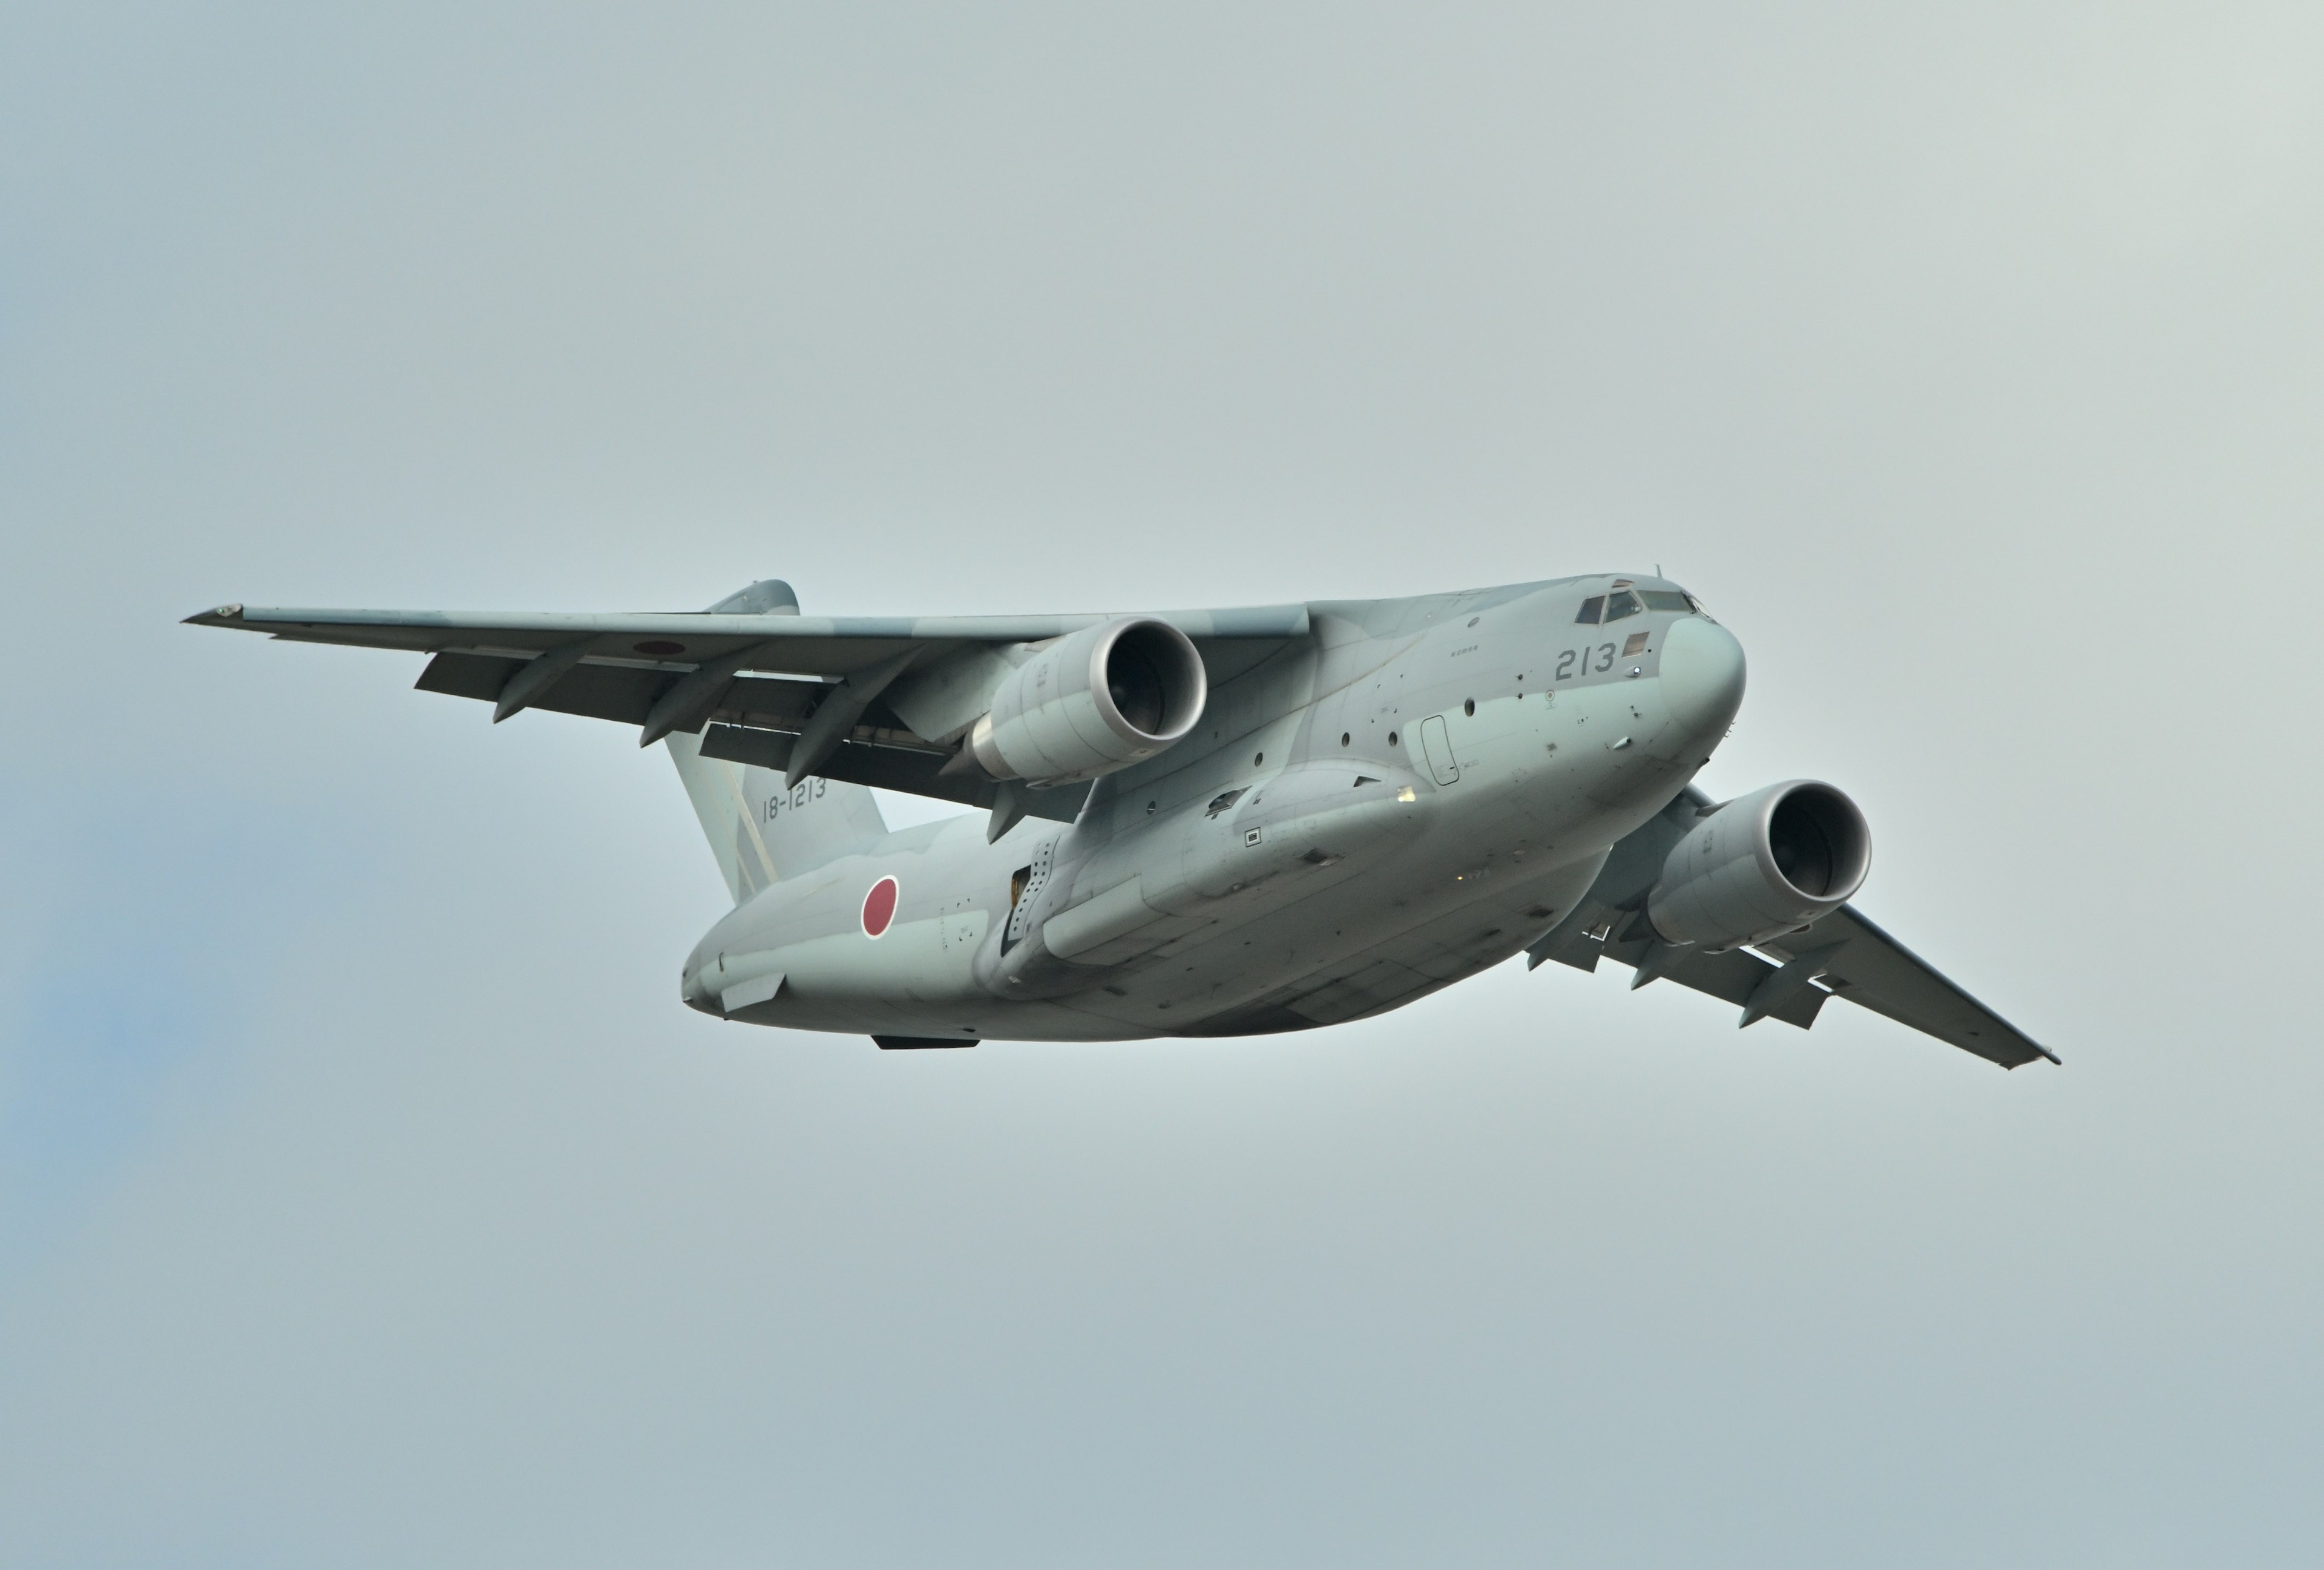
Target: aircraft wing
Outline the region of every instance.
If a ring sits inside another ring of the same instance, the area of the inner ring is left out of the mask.
[[[751,669],[844,679],[914,651],[975,644],[998,645],[1048,640],[1112,619],[1103,614],[943,617],[816,617],[792,614],[658,613],[597,614],[274,608],[227,605],[186,618],[187,623],[260,632],[282,639],[433,653],[451,651],[523,660],[576,649],[579,663],[685,672],[721,659],[748,654]],[[1307,633],[1306,606],[1292,605],[1157,613],[1202,648],[1208,643],[1277,641]]]
[[[956,737],[921,735],[900,715],[898,678],[963,651],[1050,640],[1114,618],[1101,614],[945,617],[810,617],[786,606],[779,611],[576,614],[223,606],[187,618],[188,623],[262,633],[281,639],[429,653],[419,688],[493,702],[496,721],[530,706],[636,725],[644,745],[676,731],[702,734],[705,754],[784,769],[811,718],[844,683],[863,695],[846,703],[850,723],[812,744],[813,772],[831,779],[921,794],[969,805],[992,806],[998,789],[988,780],[940,771],[957,753]],[[1158,613],[1193,641],[1215,687],[1310,631],[1304,605]],[[1086,785],[1021,792],[1023,811],[1069,821],[1087,794]]]
[[[1786,965],[1795,962],[1821,970],[1813,985],[2009,1069],[2043,1058],[2055,1065],[2061,1061],[2052,1049],[2037,1043],[1952,982],[1850,905],[1845,905],[1801,931],[1757,947]]]
[[[1806,1030],[1826,1001],[1836,995],[2008,1069],[2038,1060],[2061,1061],[2055,1052],[2030,1039],[1850,906],[1842,906],[1806,928],[1750,948],[1714,952],[1692,950],[1633,984],[1663,977],[1739,1006],[1744,1027],[1771,1017]],[[1590,972],[1602,957],[1637,967],[1658,947],[1643,914],[1644,902],[1671,847],[1692,827],[1709,799],[1692,787],[1665,811],[1618,844],[1591,889],[1559,925],[1528,948],[1529,968],[1551,958]]]

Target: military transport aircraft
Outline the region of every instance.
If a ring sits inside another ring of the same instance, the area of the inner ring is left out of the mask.
[[[685,962],[680,994],[696,1011],[750,1023],[867,1034],[882,1048],[960,1048],[988,1039],[1091,1040],[1262,1034],[1379,1015],[1519,954],[1592,970],[1603,957],[1726,1001],[1747,1026],[1767,1017],[1805,1029],[1837,995],[2006,1067],[2056,1057],[1955,986],[1848,904],[1868,870],[1869,832],[1858,807],[1831,784],[1790,780],[1716,804],[1689,782],[1727,733],[1745,689],[1741,646],[1686,590],[1657,576],[1610,574],[1409,598],[1140,614],[883,618],[809,618],[782,581],[761,581],[701,613],[590,615],[219,607],[189,621],[297,640],[429,652],[420,688],[492,702],[496,723],[530,707],[622,721],[669,749],[735,901]],[[871,787],[985,809],[890,833]]]

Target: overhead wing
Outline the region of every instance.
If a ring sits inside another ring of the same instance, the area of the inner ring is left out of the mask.
[[[2056,1053],[2028,1038],[1850,906],[1843,906],[1804,928],[1752,948],[1711,952],[1660,946],[1644,917],[1644,904],[1668,853],[1711,802],[1692,787],[1665,810],[1617,845],[1594,885],[1563,921],[1527,949],[1530,967],[1553,959],[1590,972],[1602,957],[1639,968],[1634,985],[1665,978],[1738,1005],[1744,1027],[1768,1017],[1809,1029],[1826,1001],[1836,995],[2009,1069],[2040,1059],[2059,1063]]]
[[[1106,614],[944,617],[812,617],[796,614],[650,613],[610,614],[273,608],[228,605],[186,618],[188,623],[264,633],[283,639],[432,653],[452,651],[522,660],[577,649],[578,663],[685,672],[739,653],[751,656],[750,669],[835,678],[853,675],[905,654],[971,644],[1000,645],[1045,641],[1113,619]],[[1309,616],[1305,605],[1156,613],[1203,647],[1210,643],[1268,642],[1306,634]]]
[[[276,638],[430,653],[419,688],[493,702],[496,721],[531,706],[639,725],[641,745],[677,731],[702,733],[705,755],[786,769],[814,717],[839,697],[808,750],[813,774],[983,807],[1070,820],[1087,795],[1087,786],[1027,791],[943,768],[957,755],[957,736],[918,732],[899,716],[900,676],[931,670],[957,652],[1046,641],[1113,619],[1106,614],[951,617],[811,617],[799,614],[788,586],[770,579],[706,612],[579,614],[251,607],[231,604],[187,618],[188,623],[264,633]],[[1194,641],[1214,688],[1254,666],[1310,629],[1305,605],[1158,613]]]

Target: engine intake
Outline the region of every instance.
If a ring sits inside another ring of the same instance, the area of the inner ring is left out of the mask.
[[[1045,785],[1091,780],[1151,757],[1188,734],[1202,716],[1207,696],[1207,674],[1201,657],[1185,633],[1166,622],[1143,618],[1126,618],[1068,635],[1040,650],[1002,681],[989,710],[971,729],[969,746],[980,766],[995,779],[1022,779]]]
[[[1766,788],[1722,805],[1673,848],[1647,902],[1647,916],[1657,934],[1669,943],[1729,947],[1762,940],[1811,921],[1842,905],[1861,886],[1869,864],[1869,827],[1853,802],[1836,788],[1816,781],[1793,780]]]

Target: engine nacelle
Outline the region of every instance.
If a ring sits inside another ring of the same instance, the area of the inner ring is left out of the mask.
[[[1045,784],[1092,780],[1152,757],[1189,733],[1200,718],[1207,697],[1207,674],[1200,655],[1184,632],[1158,619],[1126,618],[1068,635],[1041,650],[1002,681],[989,710],[972,728],[968,743],[978,763],[994,779],[1020,779]]]
[[[1759,941],[1815,919],[1843,904],[1862,885],[1869,863],[1869,827],[1853,802],[1836,788],[1817,781],[1795,780],[1774,785],[1728,802],[1694,827],[1670,853],[1648,900],[1647,915],[1656,933],[1670,943],[1727,947]]]

